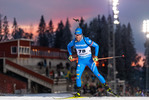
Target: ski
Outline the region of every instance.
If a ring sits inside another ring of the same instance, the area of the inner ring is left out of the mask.
[[[115,93],[111,91],[112,92],[107,91],[107,93],[108,93],[115,97],[119,97],[120,96]]]
[[[60,99],[58,100],[65,99],[70,99],[83,98],[90,98],[88,97],[81,97],[83,96],[79,97],[75,97],[74,96],[70,97],[66,97],[58,98],[53,98],[56,99]]]

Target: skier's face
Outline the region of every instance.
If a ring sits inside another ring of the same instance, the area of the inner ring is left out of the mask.
[[[78,34],[75,35],[75,36],[78,42],[79,41],[80,41],[82,37],[82,35]]]

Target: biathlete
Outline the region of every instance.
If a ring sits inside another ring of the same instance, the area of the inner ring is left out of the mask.
[[[73,47],[74,46],[77,52],[78,57],[78,61],[76,73],[77,78],[76,76],[77,93],[73,96],[78,97],[82,96],[81,95],[80,91],[81,85],[81,77],[84,70],[87,65],[95,75],[100,81],[103,85],[107,91],[111,92],[111,90],[106,83],[106,82],[103,76],[99,73],[94,61],[98,61],[98,56],[97,58],[98,54],[99,48],[98,44],[93,41],[87,37],[84,37],[82,31],[82,29],[80,28],[76,28],[75,33],[75,37],[67,46],[67,47],[69,54],[69,58],[68,58],[71,62],[73,58],[72,56],[71,47]],[[91,46],[95,48],[95,57],[92,57],[91,48]]]

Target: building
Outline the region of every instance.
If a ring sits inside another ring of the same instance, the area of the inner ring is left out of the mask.
[[[60,89],[65,91],[66,90],[66,86],[62,84],[62,85],[55,86],[55,84],[54,79],[47,77],[42,69],[40,68],[43,67],[52,66],[53,70],[55,68],[57,64],[62,63],[64,66],[65,64],[70,62],[67,59],[67,51],[65,50],[58,49],[45,47],[35,46],[31,46],[32,40],[26,39],[15,39],[17,40],[13,40],[2,42],[0,42],[0,73],[1,73],[6,76],[8,76],[12,78],[17,78],[19,82],[20,81],[24,83],[24,87],[21,87],[25,90],[24,91],[31,93],[31,92],[33,89],[37,91],[35,92],[40,92],[39,87],[46,90],[49,90],[49,92],[55,92],[59,90]],[[18,84],[12,82],[12,87],[15,90]],[[3,82],[8,80],[6,79],[7,80],[3,80]],[[0,91],[0,92],[4,92],[2,91]],[[42,65],[41,63],[42,61]]]

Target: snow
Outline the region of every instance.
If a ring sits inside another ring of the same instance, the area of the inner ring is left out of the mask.
[[[20,95],[10,95],[0,96],[0,100],[12,100],[10,99],[15,100],[61,100],[59,99],[65,97],[69,97],[73,96],[71,94],[61,93],[62,94],[58,93],[59,94],[54,93],[56,94],[34,94]],[[69,99],[72,100],[149,100],[149,97],[108,97],[104,96],[106,97],[91,97],[83,98],[79,98]],[[64,100],[66,99],[61,99]],[[68,100],[67,98],[66,100]]]

